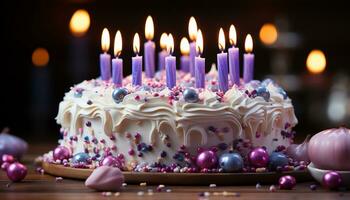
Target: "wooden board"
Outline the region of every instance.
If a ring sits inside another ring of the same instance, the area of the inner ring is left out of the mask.
[[[165,173],[143,172],[123,172],[125,178],[125,182],[131,184],[138,184],[142,182],[153,185],[157,184],[176,185],[207,185],[211,184],[224,185],[249,185],[258,183],[265,184],[272,183],[276,184],[279,178],[284,175],[290,175],[294,176],[297,180],[297,182],[303,182],[313,180],[309,173],[306,171],[290,171],[292,172],[275,173],[277,172],[255,173]],[[43,162],[42,166],[46,173],[56,176],[66,177],[67,178],[80,179],[84,180],[92,173],[93,169],[83,169],[67,167],[60,165]]]

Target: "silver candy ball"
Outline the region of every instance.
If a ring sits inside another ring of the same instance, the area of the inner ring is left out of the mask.
[[[112,93],[112,97],[116,103],[118,103],[122,102],[124,98],[128,93],[128,91],[124,88],[116,88]]]
[[[73,156],[72,161],[74,163],[88,163],[88,161],[90,158],[90,157],[87,153],[81,152],[82,153],[78,153]]]
[[[184,90],[183,95],[185,101],[189,103],[196,103],[199,99],[198,95],[196,91],[196,90],[189,88],[188,88]]]
[[[270,93],[267,89],[266,87],[259,87],[255,90],[257,91],[257,96],[259,96],[263,97],[265,101],[269,101],[270,97]]]
[[[224,172],[238,172],[242,170],[243,166],[243,158],[239,155],[241,154],[235,153],[224,153],[226,154],[222,154],[219,159],[219,164],[221,168],[222,168]]]

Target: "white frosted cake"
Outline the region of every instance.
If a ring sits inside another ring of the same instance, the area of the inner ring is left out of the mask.
[[[269,79],[262,81],[255,81],[237,86],[231,86],[225,94],[217,91],[217,73],[214,67],[206,76],[206,89],[198,89],[193,87],[194,80],[189,74],[179,71],[177,73],[177,86],[171,90],[166,87],[165,74],[157,73],[154,79],[147,79],[143,77],[143,86],[132,86],[130,76],[123,79],[123,88],[118,88],[110,81],[104,81],[97,79],[85,81],[72,87],[60,104],[56,122],[61,125],[62,138],[58,143],[70,149],[72,155],[84,152],[94,161],[98,161],[107,155],[112,155],[123,160],[123,170],[135,170],[138,165],[147,166],[158,164],[163,166],[180,165],[188,165],[200,149],[213,149],[220,155],[225,152],[232,151],[240,152],[243,158],[253,147],[265,147],[270,152],[287,147],[292,143],[294,134],[292,129],[297,123],[292,103],[282,88]],[[92,162],[91,168],[96,166],[100,162]]]

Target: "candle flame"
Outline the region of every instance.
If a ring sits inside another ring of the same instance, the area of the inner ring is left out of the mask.
[[[102,50],[103,52],[107,52],[109,50],[110,46],[110,37],[109,32],[107,28],[104,28],[102,33],[101,44]]]
[[[39,47],[34,50],[32,54],[32,62],[35,67],[44,67],[48,64],[49,60],[49,54],[47,50],[47,49]]]
[[[181,40],[180,45],[180,50],[183,55],[188,55],[190,51],[190,47],[188,39],[185,37],[184,36]]]
[[[121,32],[118,30],[115,36],[114,45],[114,55],[117,57],[119,57],[121,53],[122,49],[122,39]]]
[[[135,54],[138,54],[140,51],[140,38],[138,33],[135,33],[133,40],[133,50]]]
[[[199,29],[197,33],[196,48],[196,50],[198,54],[202,54],[203,52],[203,38],[201,30]]]
[[[245,49],[247,53],[251,53],[253,50],[253,42],[252,38],[250,34],[249,33],[246,37],[245,42]]]
[[[82,36],[86,33],[90,26],[90,18],[89,14],[86,10],[80,9],[76,11],[75,11],[71,18],[69,25],[71,31],[73,35],[78,37]]]
[[[190,39],[193,41],[195,41],[197,38],[197,32],[198,30],[196,21],[194,17],[192,16],[189,21],[188,30]]]
[[[320,50],[319,50],[315,49],[317,50],[312,50],[309,54],[307,58],[307,59],[306,63],[308,71],[314,74],[318,74],[323,72],[325,70],[326,66],[326,58],[324,53]]]
[[[220,28],[219,33],[218,42],[218,46],[221,51],[224,51],[225,47],[225,37],[224,32],[222,28]]]
[[[237,42],[237,35],[236,30],[234,25],[231,25],[229,29],[229,41],[232,46],[235,46]]]
[[[154,36],[154,25],[153,20],[151,16],[148,16],[146,20],[145,29],[145,36],[147,40],[152,40]]]
[[[167,43],[167,37],[168,37],[167,33],[162,33],[161,37],[160,38],[160,46],[162,49],[166,49]]]
[[[167,50],[169,54],[172,54],[174,50],[174,40],[172,34],[169,34],[167,38]]]

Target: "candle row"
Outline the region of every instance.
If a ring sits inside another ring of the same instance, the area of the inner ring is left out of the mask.
[[[189,22],[188,30],[191,43],[185,37],[181,39],[180,48],[182,55],[180,61],[182,71],[190,73],[195,79],[195,86],[198,88],[205,88],[205,58],[200,57],[203,52],[203,36],[201,30],[197,28],[197,23],[192,16]],[[233,84],[240,85],[240,73],[239,50],[236,46],[237,37],[235,27],[231,25],[229,31],[229,41],[232,46],[228,49],[228,53],[225,52],[225,35],[223,29],[220,28],[218,40],[218,45],[221,52],[217,54],[218,78],[219,90],[225,92],[229,89],[228,76]],[[110,38],[108,30],[105,28],[102,33],[101,44],[103,52],[100,56],[100,61],[101,79],[107,81],[112,77],[113,83],[118,86],[122,86],[123,72],[123,60],[119,57],[122,50],[122,39],[120,31],[117,31],[114,42],[114,52],[115,58],[111,60],[111,56],[107,53],[110,45]],[[176,84],[176,59],[172,54],[174,50],[174,40],[172,34],[162,33],[160,40],[160,45],[162,50],[158,55],[158,69],[166,71],[166,83],[169,88],[173,88]],[[148,78],[153,78],[155,73],[155,44],[152,40],[154,35],[154,26],[152,17],[148,16],[145,27],[145,36],[147,40],[144,44],[144,50],[145,76]],[[142,85],[142,72],[143,58],[140,54],[140,38],[137,32],[133,40],[133,48],[135,55],[132,59],[132,85]],[[246,54],[244,54],[243,70],[243,78],[244,82],[248,82],[253,79],[254,63],[254,54],[252,54],[253,44],[251,35],[248,34],[245,41]]]

